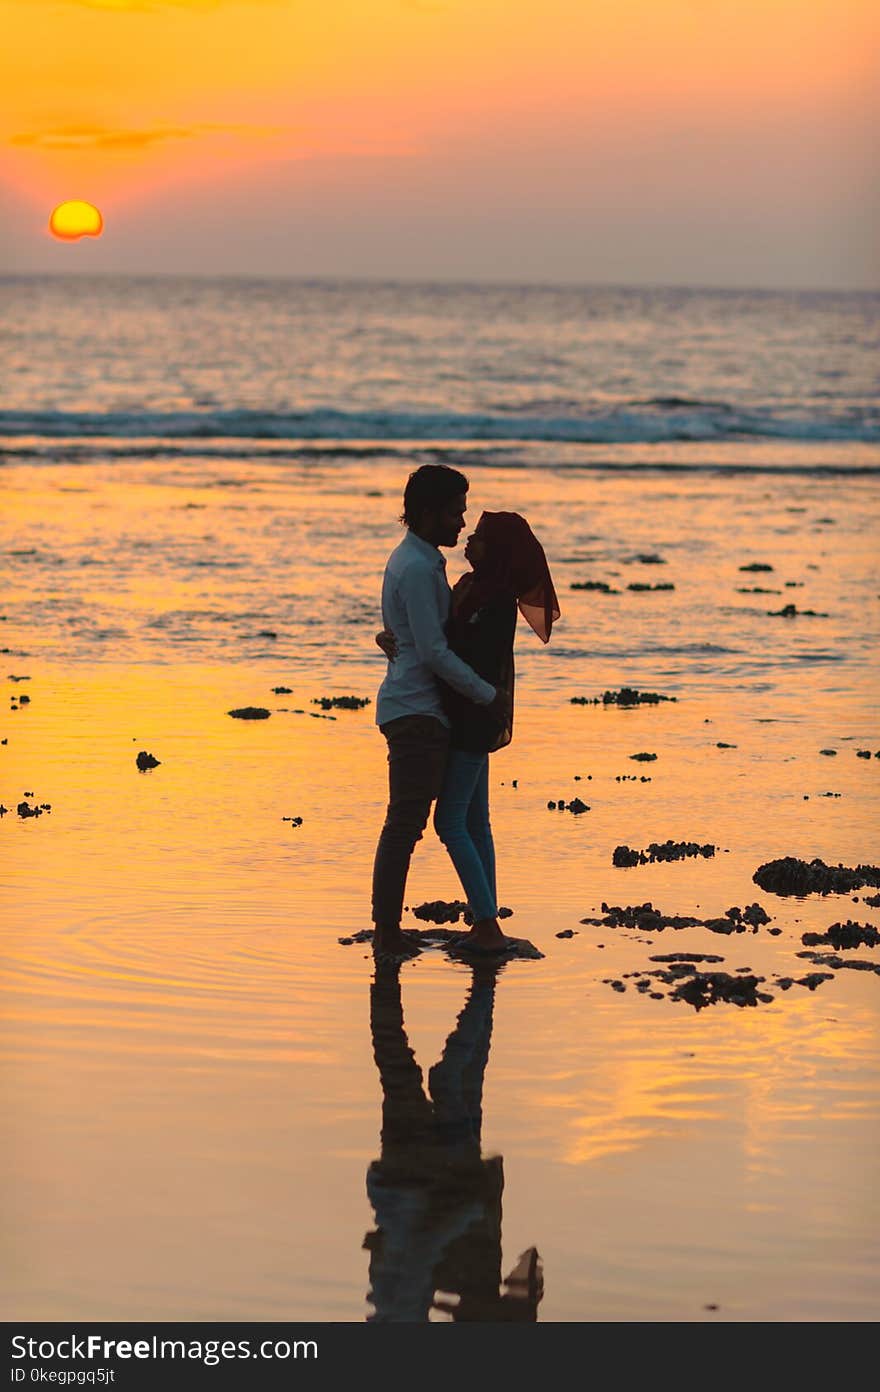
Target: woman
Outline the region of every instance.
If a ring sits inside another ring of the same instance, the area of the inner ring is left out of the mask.
[[[476,954],[498,954],[511,948],[498,925],[494,849],[489,816],[488,754],[510,743],[512,737],[514,680],[513,646],[518,610],[545,644],[560,611],[544,551],[525,519],[514,512],[483,513],[463,552],[472,569],[455,584],[447,633],[450,647],[485,680],[508,693],[509,703],[505,716],[500,718],[443,685],[444,707],[451,726],[451,745],[443,786],[435,808],[434,825],[453,862],[466,895],[473,922],[470,932],[462,937],[459,945]],[[392,657],[394,648],[379,634],[380,646]]]

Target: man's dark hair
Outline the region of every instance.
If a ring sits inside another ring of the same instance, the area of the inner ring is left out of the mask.
[[[422,465],[410,475],[404,491],[403,510],[400,521],[410,528],[416,526],[424,510],[434,511],[440,509],[456,497],[467,493],[469,485],[465,476],[457,470],[445,465],[430,465]]]

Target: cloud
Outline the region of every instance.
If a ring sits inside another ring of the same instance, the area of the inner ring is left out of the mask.
[[[290,0],[62,0],[62,2],[72,6],[116,13],[153,13],[171,10],[182,10],[198,12],[210,12],[231,4],[262,4],[266,5],[290,3]]]
[[[60,155],[95,151],[99,156],[119,154],[134,155],[191,141],[217,139],[235,142],[239,149],[247,149],[250,157],[257,155],[253,141],[261,142],[263,152],[270,157],[298,160],[396,158],[411,158],[420,151],[410,135],[393,130],[371,132],[363,130],[312,128],[305,126],[240,123],[198,122],[185,125],[157,124],[135,127],[116,127],[96,125],[69,125],[19,132],[7,137],[6,144],[30,151]]]
[[[85,8],[121,12],[147,12],[168,9],[211,10],[230,2],[230,0],[63,0],[67,4]],[[276,0],[268,0],[270,4]]]
[[[228,134],[252,137],[268,137],[291,133],[288,128],[249,124],[199,123],[187,126],[160,125],[136,128],[113,128],[94,126],[71,126],[50,130],[18,133],[10,137],[8,143],[15,146],[57,151],[92,150],[126,151],[140,150],[168,143],[201,138],[206,136]]]

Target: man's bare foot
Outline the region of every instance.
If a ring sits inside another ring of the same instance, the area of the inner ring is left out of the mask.
[[[395,960],[400,961],[420,954],[421,948],[397,926],[388,928],[377,925],[374,932],[373,943],[373,952],[377,960]]]

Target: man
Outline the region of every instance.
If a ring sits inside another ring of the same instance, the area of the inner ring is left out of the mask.
[[[377,696],[376,721],[388,744],[389,804],[375,855],[372,897],[375,950],[397,955],[418,951],[405,939],[400,926],[406,881],[413,849],[425,829],[432,804],[441,790],[449,742],[449,725],[442,706],[437,676],[470,700],[502,712],[508,697],[481,678],[449,649],[444,629],[452,599],[440,547],[454,547],[463,528],[469,481],[458,471],[443,465],[424,465],[410,476],[404,494],[403,520],[408,531],[386,564],[382,593],[383,624],[395,636],[397,649]]]

